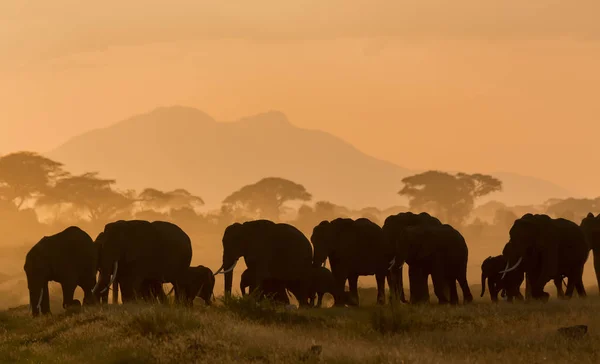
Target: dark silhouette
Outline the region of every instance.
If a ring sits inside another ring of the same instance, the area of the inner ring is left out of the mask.
[[[183,297],[179,283],[187,273],[191,261],[192,253],[191,242],[187,234],[176,225],[168,222],[158,221],[151,222],[139,220],[117,221],[106,225],[102,234],[97,237],[96,244],[100,244],[99,262],[98,267],[100,274],[97,286],[94,290],[95,294],[99,296],[104,293],[118,276],[123,302],[129,302],[143,296],[143,282],[147,280],[173,284],[175,288],[176,299]]]
[[[331,221],[323,221],[313,229],[311,239],[314,249],[313,266],[317,268],[322,266],[328,258],[336,284],[334,296],[337,305],[349,304],[358,305],[359,301],[357,285],[358,276],[375,275],[377,283],[377,301],[380,305],[385,303],[385,281],[387,276],[389,287],[393,290],[394,286],[393,282],[400,278],[391,276],[394,271],[390,271],[394,254],[394,245],[385,240],[381,227],[365,218],[355,220],[348,218],[338,218]],[[350,292],[348,298],[350,302],[345,302],[342,298],[346,281],[348,281]]]
[[[230,206],[234,209],[240,209],[248,214],[252,217],[263,217],[269,219],[278,220],[282,212],[282,208],[285,203],[289,201],[309,201],[312,197],[302,185],[293,182],[282,178],[272,177],[261,179],[261,180],[254,184],[245,186],[239,190],[233,193],[224,200],[223,204]]]
[[[506,268],[507,258],[502,255],[492,257],[492,256],[485,259],[481,266],[482,273],[481,274],[481,297],[485,295],[486,279],[488,285],[490,297],[493,303],[498,301],[498,293],[502,292],[502,297],[506,296],[508,302],[512,302],[515,298],[522,301],[524,298],[520,291],[520,287],[524,280],[524,271],[522,267],[516,269],[505,274],[500,272]]]
[[[225,274],[225,294],[231,294],[233,279],[233,270],[239,258],[243,257],[247,266],[253,273],[255,278],[250,281],[256,282],[256,289],[267,291],[262,289],[263,285],[270,282],[282,284],[294,295],[301,306],[307,306],[312,262],[312,250],[310,242],[299,230],[289,224],[277,223],[267,220],[256,220],[243,223],[235,223],[227,227],[223,235],[223,259],[222,266],[215,274],[221,273]]]
[[[510,240],[505,246],[502,253],[507,258],[507,264],[504,271],[509,272],[522,265],[526,275],[527,285],[533,298],[545,301],[549,299],[549,294],[544,291],[544,287],[549,280],[559,280],[563,277],[568,278],[567,290],[564,294],[567,298],[571,297],[575,288],[580,297],[586,296],[582,278],[584,265],[587,260],[590,249],[581,228],[576,224],[563,218],[553,219],[546,215],[538,214],[527,214],[515,221],[509,232]],[[559,298],[563,295],[562,288],[557,287]]]
[[[171,212],[171,211],[185,208],[192,209],[196,209],[204,205],[204,201],[199,197],[192,194],[184,189],[176,189],[172,191],[165,192],[152,188],[146,188],[138,195],[137,199],[141,203],[142,208],[162,212]]]
[[[55,281],[61,284],[63,293],[63,308],[82,305],[79,301],[72,299],[77,285],[84,290],[84,304],[94,304],[95,300],[92,291],[96,283],[97,250],[91,237],[85,232],[77,227],[72,226],[55,235],[43,237],[26,255],[24,268],[27,278],[32,313],[34,317],[39,315],[40,309],[42,314],[50,314],[50,307],[48,281]]]
[[[399,194],[409,198],[411,210],[433,210],[445,221],[454,226],[461,226],[466,218],[472,211],[476,199],[502,189],[502,181],[488,175],[459,173],[455,175],[438,171],[430,171],[404,178],[402,181],[405,185]]]
[[[600,291],[600,214],[594,217],[594,213],[589,212],[585,218],[581,221],[580,226],[584,234],[589,247],[593,251],[594,267],[597,280],[598,288]]]
[[[427,279],[431,274],[435,294],[440,304],[458,304],[458,295],[456,285],[457,281],[462,290],[464,303],[470,303],[473,299],[467,280],[468,247],[462,235],[449,224],[443,225],[427,225],[411,226],[404,229],[397,240],[395,260],[397,264],[407,263],[410,267],[409,278],[411,289],[411,303],[425,302],[424,298],[428,296],[424,290],[428,290]]]
[[[62,168],[63,164],[39,155],[33,152],[19,152],[6,155],[0,158],[0,200],[10,201],[15,203],[19,210],[26,201],[37,198],[44,195],[50,187],[53,182],[65,173]]]
[[[419,226],[423,225],[432,226],[441,226],[442,224],[437,218],[432,216],[425,212],[418,214],[410,212],[402,212],[395,215],[391,215],[386,218],[382,228],[387,244],[393,246],[396,250],[400,238],[404,233],[406,229],[412,226]],[[410,289],[410,302],[429,301],[429,293],[427,285],[427,275],[423,280],[421,280],[417,286],[417,282],[411,282]],[[403,265],[403,261],[396,260],[391,269],[396,269],[398,272],[394,275],[399,277],[396,283],[394,282],[395,288],[399,293],[401,302],[406,302],[403,286],[403,279],[402,275]],[[411,268],[409,263],[409,276],[411,276]],[[420,268],[415,267],[416,270]]]
[[[105,223],[112,219],[119,218],[119,213],[124,213],[126,217],[130,216],[130,210],[134,201],[133,193],[126,194],[114,190],[113,185],[117,182],[113,179],[103,179],[98,177],[98,173],[94,172],[75,176],[69,175],[59,179],[54,186],[47,191],[46,195],[40,198],[37,203],[39,206],[52,205],[66,205],[75,211],[75,213],[94,222],[100,222]]]

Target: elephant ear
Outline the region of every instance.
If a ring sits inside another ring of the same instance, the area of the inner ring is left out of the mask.
[[[407,247],[408,249],[406,258],[407,262],[416,261],[427,258],[429,256],[434,253],[432,240],[428,238],[427,230],[422,227],[414,226],[407,226],[402,231],[400,241],[408,241]]]

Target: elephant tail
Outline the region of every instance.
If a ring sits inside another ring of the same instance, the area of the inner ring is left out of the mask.
[[[485,273],[482,272],[481,279],[481,285],[482,291],[480,297],[483,297],[485,293],[485,289],[486,279],[487,278],[485,274]]]

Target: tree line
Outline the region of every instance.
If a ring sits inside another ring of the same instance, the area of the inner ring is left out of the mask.
[[[97,171],[73,175],[63,164],[33,152],[23,151],[0,156],[0,229],[20,231],[35,226],[55,229],[69,225],[84,226],[92,231],[100,231],[107,222],[122,219],[136,219],[173,221],[191,230],[220,234],[226,226],[234,222],[262,218],[293,223],[303,231],[308,232],[321,221],[341,217],[367,217],[381,225],[386,216],[404,211],[427,211],[454,226],[465,226],[473,213],[477,199],[502,190],[502,181],[489,175],[459,173],[454,174],[438,171],[429,171],[404,178],[398,194],[408,198],[409,206],[393,206],[385,210],[369,207],[358,210],[352,210],[328,201],[314,201],[311,193],[301,184],[280,177],[267,177],[233,192],[223,200],[219,210],[203,212],[204,200],[183,188],[163,191],[149,186],[141,191],[117,189],[116,179],[102,177]],[[548,201],[547,210],[553,214],[573,216],[598,209],[600,200],[568,199]],[[505,215],[497,218],[510,220],[513,216],[504,209]]]

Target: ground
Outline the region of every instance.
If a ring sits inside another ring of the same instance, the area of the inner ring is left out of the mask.
[[[209,308],[199,303],[191,309],[169,306],[137,304],[84,308],[81,312],[71,313],[59,310],[60,301],[52,301],[54,315],[32,319],[26,305],[0,312],[0,363],[324,363],[546,363],[599,363],[600,335],[600,297],[594,295],[584,299],[574,298],[567,302],[554,298],[548,303],[491,304],[487,296],[467,306],[443,307],[433,304],[424,306],[388,305],[381,307],[374,305],[374,290],[362,290],[361,295],[365,304],[358,308],[333,308],[293,310],[256,303],[247,299],[218,300]],[[567,338],[557,332],[558,327],[588,325],[588,334],[581,338]]]

